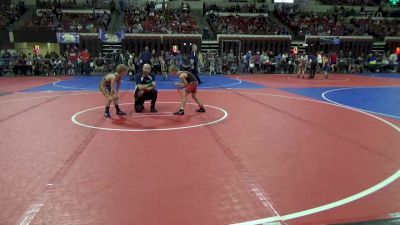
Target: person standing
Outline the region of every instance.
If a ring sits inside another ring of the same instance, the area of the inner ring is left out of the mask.
[[[323,67],[322,65],[324,73],[326,80],[328,77],[328,73],[330,69],[329,60],[329,59],[325,54],[323,57]]]
[[[197,53],[198,48],[196,44],[193,44],[192,46],[192,50],[189,56],[191,68],[190,67],[191,71],[190,72],[195,76],[197,80],[199,85],[202,83],[199,76],[198,64],[199,62],[198,51]]]
[[[151,67],[152,63],[151,65],[152,53],[150,51],[148,46],[145,46],[145,48],[143,52],[141,53],[139,57],[140,61],[140,66],[139,71],[141,71],[143,67],[144,64],[149,64]]]
[[[177,90],[181,98],[181,105],[179,111],[175,112],[174,115],[184,115],[184,111],[187,99],[187,96],[191,94],[191,95],[193,99],[197,104],[199,108],[195,111],[198,112],[204,113],[205,111],[204,105],[198,97],[197,94],[198,81],[195,76],[190,72],[186,70],[190,69],[188,67],[184,65],[182,69],[184,69],[182,71],[178,71],[178,75],[181,81],[174,84],[177,86]]]
[[[318,52],[317,57],[318,69],[318,73],[321,73],[322,69],[323,62],[322,61],[322,52]]]
[[[119,97],[118,98],[121,82],[123,78],[128,72],[129,68],[125,65],[121,64],[116,67],[116,73],[111,73],[107,74],[101,79],[99,87],[100,90],[105,97],[106,99],[106,104],[104,116],[108,118],[111,117],[109,110],[111,103],[114,102],[114,105],[116,109],[117,115],[126,115],[126,113],[122,111],[119,107],[118,103]]]
[[[310,62],[311,62],[310,69],[310,74],[308,78],[310,79],[314,79],[317,67],[317,56],[315,54],[311,54],[309,58]]]
[[[304,75],[305,71],[306,61],[303,55],[299,54],[298,57],[298,66],[297,77],[300,78],[300,74],[303,79],[304,79]]]

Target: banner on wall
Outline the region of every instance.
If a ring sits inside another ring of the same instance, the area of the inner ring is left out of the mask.
[[[322,45],[332,45],[330,44],[336,45],[340,45],[341,41],[339,37],[324,37],[326,38],[321,38],[319,39],[319,43]]]
[[[121,43],[122,41],[125,37],[125,32],[121,31],[119,31],[114,34],[107,33],[101,29],[99,29],[99,39],[104,43]]]
[[[79,42],[80,38],[79,33],[64,33],[60,32],[56,34],[58,43],[67,44],[79,44]]]

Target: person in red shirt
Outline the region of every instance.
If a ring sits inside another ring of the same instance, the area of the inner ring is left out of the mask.
[[[335,51],[331,56],[331,61],[330,59],[332,73],[333,72],[337,71],[338,68],[337,63],[337,55]]]
[[[84,73],[88,75],[90,74],[90,54],[87,49],[84,49],[84,50],[80,52],[79,57],[81,58],[82,62],[82,70],[86,72]]]

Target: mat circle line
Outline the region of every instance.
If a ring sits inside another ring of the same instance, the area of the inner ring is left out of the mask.
[[[332,92],[336,92],[344,90],[358,89],[375,88],[386,88],[384,87],[351,87],[349,88],[339,88],[326,91],[325,92],[321,94],[322,98],[331,103],[334,104],[340,105],[353,108],[358,110],[370,113],[381,115],[393,118],[400,119],[400,117],[389,114],[382,113],[374,111],[364,109],[348,105],[337,102],[327,97],[327,94]]]
[[[179,130],[199,127],[206,126],[218,123],[224,120],[228,117],[228,112],[221,108],[215,106],[207,105],[203,105],[207,108],[213,108],[218,110],[222,112],[223,114],[224,115],[216,120],[210,122],[193,125],[177,127],[168,128],[164,128],[142,129],[127,129],[113,128],[97,127],[89,125],[82,123],[77,120],[77,116],[86,112],[102,108],[104,108],[104,106],[96,107],[88,109],[78,112],[71,117],[71,121],[75,124],[81,126],[94,129],[97,129],[109,131],[113,131],[134,132],[139,132],[160,131],[166,131]],[[180,104],[180,102],[157,102],[157,104]],[[135,103],[121,103],[123,104],[118,104],[121,105],[132,105]],[[198,104],[192,103],[186,103],[189,104],[196,105]],[[160,114],[156,114],[153,116],[160,116]],[[149,114],[145,114],[144,116],[149,116]],[[140,116],[135,116],[138,117]]]
[[[62,81],[57,81],[52,83],[53,86],[60,88],[68,89],[81,90],[99,90],[96,88],[97,89],[91,88],[84,88],[74,87],[61,85],[57,84],[66,81],[73,81],[71,80],[60,80]],[[236,82],[229,84],[218,85],[210,86],[199,86],[199,89],[219,88],[220,87],[234,86],[242,83],[243,82],[241,79],[237,78],[234,79],[238,82]],[[77,80],[82,79],[86,79],[91,78],[89,77],[87,78],[80,78]],[[132,82],[126,82],[122,81],[122,83],[130,83]],[[134,88],[130,89],[127,90],[133,90]],[[134,83],[132,81],[133,85]],[[176,89],[174,88],[173,88],[174,90]]]

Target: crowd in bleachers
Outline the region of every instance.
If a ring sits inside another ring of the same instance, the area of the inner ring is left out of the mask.
[[[262,5],[257,7],[253,4],[237,5],[225,7],[221,7],[215,4],[208,4],[204,3],[203,8],[203,13],[207,18],[207,20],[213,32],[217,34],[247,34],[270,35],[286,35],[290,33],[286,27],[280,27],[270,19],[268,5]],[[239,15],[243,13],[247,13],[256,14],[253,16],[245,16]],[[231,13],[227,17],[226,13]],[[224,12],[223,16],[219,15]]]
[[[162,51],[158,53],[147,48],[144,52],[138,53],[134,53],[129,51],[111,52],[106,55],[91,56],[89,52],[85,49],[81,50],[75,47],[71,47],[65,51],[64,55],[59,55],[54,52],[43,54],[33,54],[11,53],[8,51],[3,51],[0,56],[0,74],[9,73],[21,75],[81,75],[100,74],[114,70],[115,66],[122,63],[128,65],[132,76],[140,70],[140,65],[144,62],[151,62],[152,69],[155,74],[170,73],[175,70],[186,60],[188,55],[166,51]],[[248,51],[236,56],[231,49],[230,52],[221,55],[217,52],[211,51],[199,55],[199,68],[202,73],[216,74],[259,73],[297,73],[303,67],[306,73],[310,70],[311,61],[310,63],[311,54],[287,52],[276,54],[271,51],[262,51],[254,52]],[[367,55],[352,56],[351,52],[345,53],[341,51],[337,54],[334,52],[327,53],[319,52],[314,55],[317,59],[321,71],[322,56],[329,58],[329,70],[333,72],[353,73],[372,72],[394,72],[400,70],[399,63],[400,57],[394,53],[378,54],[371,53]]]
[[[297,9],[291,8],[281,7],[276,9],[275,14],[279,19],[285,23],[288,27],[294,31],[295,35],[299,36],[310,35],[346,35],[346,33],[351,33],[344,27],[344,18],[334,12],[330,13],[321,13],[307,12],[303,12]]]
[[[1,60],[1,69],[3,73],[8,72],[18,75],[64,75],[69,73],[69,68],[72,68],[72,64],[68,57],[59,55],[55,52],[47,53],[43,55],[34,53],[25,54],[16,52],[12,53],[6,51],[2,53]]]
[[[146,22],[147,16],[147,11],[143,8],[130,8],[125,11],[124,20],[124,24],[122,27],[125,32],[130,33],[142,33],[144,29],[142,25],[145,20]]]
[[[311,65],[311,54],[287,52],[288,53],[275,54],[271,51],[264,51],[254,52],[248,51],[237,56],[231,51],[220,57],[216,52],[212,52],[205,55],[203,62],[204,67],[202,71],[207,72],[217,71],[215,72],[224,74],[245,73],[280,73],[285,74],[298,73],[303,66],[305,73],[309,72]],[[322,71],[322,58],[327,56],[329,65],[329,72],[352,73],[375,72],[392,72],[400,69],[399,64],[400,57],[394,53],[380,54],[370,54],[366,56],[362,55],[355,57],[351,56],[351,51],[347,54],[341,52],[337,55],[335,52],[327,53],[319,52],[314,54],[318,61],[319,71]]]
[[[136,7],[130,7],[125,10],[124,22],[123,29],[126,33],[166,33],[170,34],[177,33],[187,33],[194,34],[199,32],[199,29],[195,20],[192,16],[190,10],[184,9],[165,9],[164,11],[155,9],[154,7],[149,6],[147,7],[138,8]]]
[[[178,67],[187,59],[187,55],[176,52],[162,51],[158,53],[154,50],[146,48],[143,52],[137,53],[126,51],[114,51],[104,55],[101,52],[98,56],[93,56],[85,49],[79,49],[76,47],[69,47],[61,56],[53,52],[46,52],[46,54],[34,53],[25,54],[16,52],[12,53],[6,50],[0,53],[0,73],[10,73],[18,75],[67,75],[71,76],[76,75],[81,75],[100,74],[113,71],[118,64],[127,64],[131,69],[133,75],[139,70],[141,64],[145,62],[151,63],[155,73],[160,74],[161,72],[168,73],[173,69]]]
[[[326,12],[301,11],[296,5],[276,4],[272,14],[267,5],[246,4],[221,7],[215,4],[209,4],[204,1],[203,10],[212,31],[218,34],[254,34],[293,35],[301,38],[307,35],[332,35],[336,36],[355,35],[372,35],[377,38],[390,35],[398,35],[399,30],[398,20],[389,19],[354,18],[364,15],[371,16],[370,12],[365,11],[363,6],[359,12],[349,8],[340,7],[336,5]],[[26,23],[25,28],[32,29],[49,29],[64,32],[97,32],[101,29],[106,31],[111,21],[111,16],[108,12],[100,13],[95,13],[94,8],[98,2],[94,0],[80,1],[75,0],[61,1],[55,1],[39,0],[37,4],[38,9],[33,18]],[[190,6],[186,3],[182,3],[182,7],[178,9],[157,6],[153,1],[140,8],[123,4],[119,4],[119,9],[124,15],[124,21],[121,27],[126,33],[165,33],[169,34],[182,33],[196,34],[200,31],[196,21],[191,14]],[[24,6],[19,5],[8,8],[3,5],[3,9],[0,13],[0,27],[12,22],[23,12]],[[335,0],[337,4],[353,3],[357,5],[370,3],[376,5],[374,0]],[[93,10],[93,13],[63,13],[63,9],[80,9]],[[386,12],[378,5],[373,15],[385,16]],[[114,9],[117,4],[125,1],[111,0],[109,7]],[[271,17],[277,17],[285,26],[278,26]],[[238,13],[252,13],[258,16],[239,16]],[[219,16],[220,12],[231,13],[230,16]],[[203,32],[208,34],[208,26],[205,26]]]
[[[331,10],[326,12],[320,13],[309,11],[305,12],[297,8],[283,5],[280,5],[275,8],[274,14],[292,30],[293,30],[295,35],[302,37],[306,35],[344,36],[358,36],[371,35],[377,38],[381,38],[385,36],[399,35],[399,26],[398,20],[381,17],[386,14],[380,7],[372,15],[380,15],[380,17],[363,16],[365,11],[362,7],[360,12],[356,12],[352,9],[346,11],[344,7],[335,7]]]
[[[382,1],[380,0],[319,0],[321,1],[325,4],[330,5],[343,5],[360,6],[378,6],[380,5]]]
[[[96,0],[89,0],[83,1],[71,0],[61,1],[53,0],[55,1],[49,0],[37,0],[36,3],[37,8],[42,9],[50,9],[55,7],[57,8],[59,7],[63,9],[90,9],[99,5]]]
[[[204,1],[203,6],[203,15],[204,15],[208,12],[218,12],[237,13],[257,13],[259,14],[264,13],[268,13],[268,5],[262,4],[264,5],[258,6],[254,4],[234,5],[232,6],[222,7],[214,3],[210,4],[209,4]]]
[[[12,4],[8,6],[4,4],[1,4],[0,9],[0,30],[2,30],[6,28],[13,23],[19,19],[26,11],[26,7],[24,1],[19,1],[17,4],[17,5]]]
[[[363,19],[361,18],[359,19],[351,19],[350,22],[352,24],[357,28],[358,32],[355,33],[355,35],[359,35],[366,34],[371,35],[377,38],[382,38],[386,36],[399,36],[400,34],[400,24],[398,20],[392,20],[385,18],[372,20],[367,18]]]
[[[99,29],[107,30],[109,25],[111,21],[111,15],[105,11],[101,13],[97,13],[94,11],[91,13],[63,13],[61,8],[54,8],[50,10],[37,10],[32,19],[25,24],[25,28],[30,29],[48,30],[52,30],[60,32],[98,32]]]
[[[275,8],[274,14],[289,27],[293,30],[296,36],[313,35],[351,35],[352,30],[349,26],[345,26],[344,19],[346,15],[344,8],[336,9],[330,12],[322,13],[318,13],[310,11],[306,12],[294,7],[289,7],[284,5],[280,5]]]
[[[239,15],[221,16],[212,12],[211,12],[207,14],[207,19],[212,29],[215,33],[222,34],[254,34],[263,35],[267,34],[272,35],[286,35],[289,33],[286,28],[277,26],[276,24],[272,22],[268,15],[261,15],[252,17],[240,16]]]

